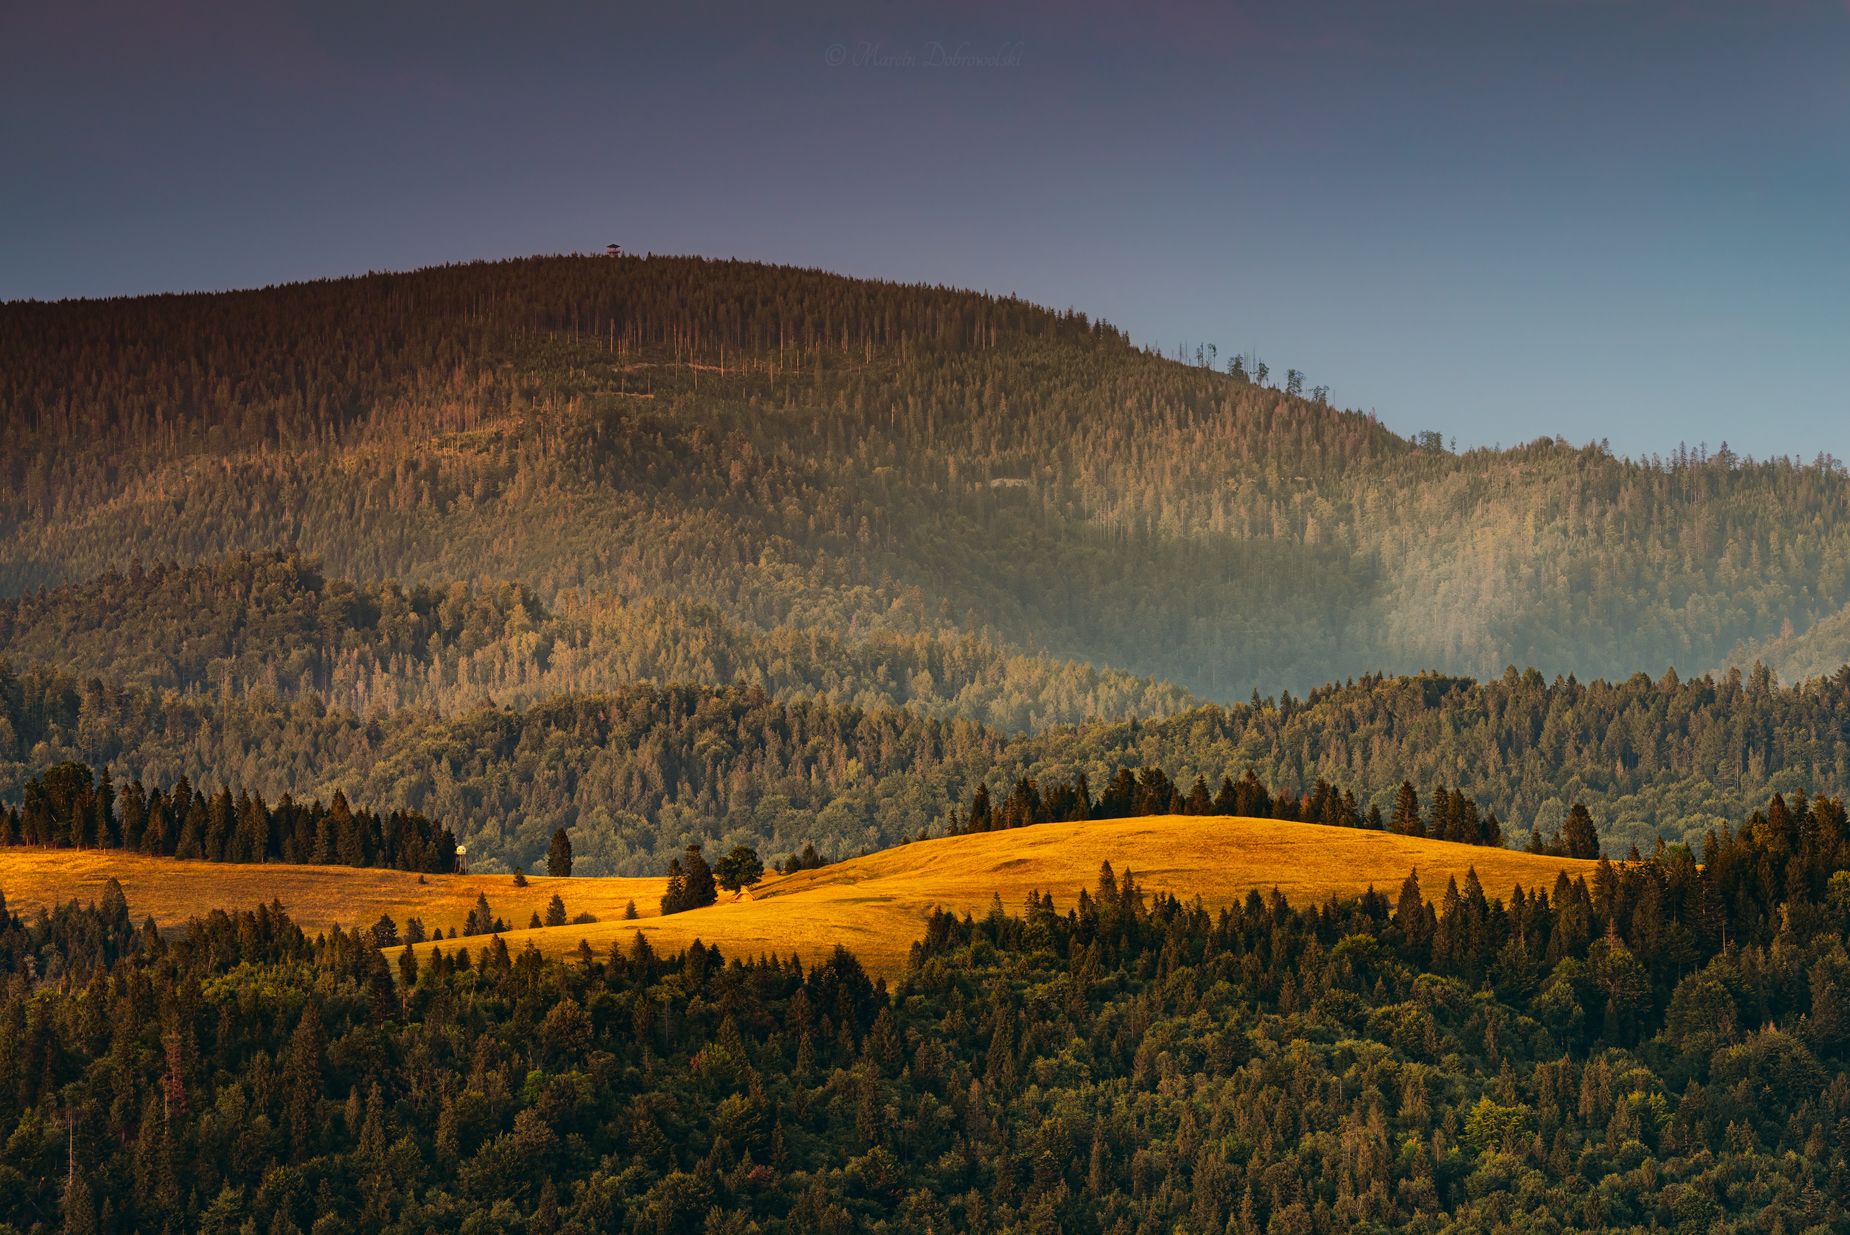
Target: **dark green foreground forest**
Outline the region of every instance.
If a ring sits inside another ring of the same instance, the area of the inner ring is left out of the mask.
[[[845,951],[817,967],[695,948],[670,958],[637,946],[571,960],[426,944],[388,961],[364,932],[309,940],[278,911],[213,916],[171,939],[137,925],[119,890],[30,923],[0,912],[0,1229],[9,1232],[777,1232],[1175,1232],[1560,1231],[1805,1232],[1850,1229],[1850,833],[1839,802],[1799,797],[1685,848],[1490,902],[1472,879],[1427,903],[1413,879],[1396,894],[1302,908],[1258,896],[1216,915],[1101,871],[1096,889],[1065,905],[1041,897],[978,920],[934,916],[903,977],[874,983]]]

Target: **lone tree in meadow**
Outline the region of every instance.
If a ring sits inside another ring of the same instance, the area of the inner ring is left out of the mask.
[[[467,915],[462,933],[466,936],[474,936],[507,930],[506,923],[494,915],[484,894],[478,894],[477,901]]]
[[[547,856],[547,874],[552,877],[570,877],[573,859],[571,843],[565,829],[561,827],[553,832]]]
[[[764,877],[765,866],[755,849],[745,845],[738,845],[721,858],[715,871],[719,886],[726,891],[736,894],[744,888],[754,885]]]

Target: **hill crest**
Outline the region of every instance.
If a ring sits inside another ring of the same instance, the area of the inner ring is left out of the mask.
[[[1299,907],[1376,890],[1395,897],[1409,873],[1418,872],[1423,894],[1436,903],[1452,879],[1462,884],[1473,870],[1488,896],[1507,899],[1513,889],[1550,890],[1558,876],[1590,877],[1596,862],[1325,825],[1240,817],[1172,815],[1048,824],[919,841],[768,881],[751,896],[663,917],[511,932],[503,938],[510,950],[532,944],[547,955],[568,955],[584,942],[598,952],[630,945],[638,933],[658,952],[677,952],[697,939],[731,955],[798,954],[810,961],[826,957],[839,942],[871,969],[892,974],[901,970],[932,909],[979,916],[997,905],[1016,913],[1031,892],[1051,896],[1059,909],[1070,908],[1080,891],[1097,888],[1103,862],[1150,894],[1167,893],[1216,909],[1275,890]]]

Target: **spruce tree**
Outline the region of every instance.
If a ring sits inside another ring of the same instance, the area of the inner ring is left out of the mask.
[[[667,886],[660,902],[661,914],[666,915],[677,913],[691,907],[688,903],[685,871],[679,858],[673,858],[670,862],[667,877]]]
[[[1577,801],[1571,808],[1562,833],[1562,846],[1567,857],[1593,859],[1600,856],[1600,841],[1589,811]]]
[[[573,860],[572,845],[565,829],[561,826],[552,835],[547,858],[547,872],[549,876],[557,878],[570,877]]]
[[[994,826],[992,807],[989,789],[986,783],[981,783],[974,792],[967,819],[966,830],[971,833],[979,833],[991,831]]]
[[[1418,792],[1409,781],[1403,780],[1397,791],[1389,825],[1391,831],[1397,834],[1411,836],[1423,836],[1424,828],[1421,819],[1421,808]]]
[[[715,903],[717,899],[717,887],[714,873],[704,858],[700,844],[693,844],[685,850],[682,864],[685,878],[687,908],[697,908]]]
[[[463,930],[465,936],[486,934],[495,929],[495,919],[484,894],[478,892],[478,898],[466,918]]]

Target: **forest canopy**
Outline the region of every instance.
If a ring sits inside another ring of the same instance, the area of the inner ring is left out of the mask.
[[[453,828],[484,870],[530,866],[544,857],[555,829],[569,828],[580,874],[656,874],[690,842],[721,852],[742,842],[768,854],[815,848],[844,857],[945,830],[984,780],[1000,793],[1023,776],[1054,782],[1086,775],[1097,792],[1119,768],[1160,767],[1183,785],[1254,773],[1273,791],[1306,798],[1321,779],[1389,817],[1403,781],[1427,798],[1441,786],[1462,792],[1506,823],[1512,843],[1561,830],[1574,803],[1585,805],[1612,853],[1652,849],[1659,837],[1692,843],[1770,793],[1850,781],[1850,673],[1783,688],[1766,673],[1583,682],[1513,672],[1482,682],[1450,677],[1366,678],[1316,691],[1227,707],[1201,706],[1154,720],[1103,720],[1020,733],[890,705],[863,707],[812,695],[774,696],[755,686],[637,686],[606,694],[560,695],[524,708],[475,707],[451,716],[416,707],[359,715],[310,695],[283,697],[260,690],[206,695],[113,686],[48,670],[12,671],[0,662],[0,797],[15,797],[27,778],[66,758],[113,771],[118,781],[220,783],[220,775],[267,799],[332,797],[417,812]]]
[[[618,624],[642,666],[660,662],[648,641],[695,648],[686,670],[815,630],[863,640],[981,641],[988,655],[1081,663],[1225,700],[1381,672],[1499,673],[1507,665],[1590,677],[1718,669],[1766,655],[1780,668],[1832,671],[1850,657],[1842,615],[1850,603],[1850,480],[1834,461],[1746,460],[1721,445],[1633,461],[1551,440],[1460,455],[1394,434],[1367,415],[1134,347],[1113,327],[1013,300],[733,261],[556,258],[458,266],[215,295],[0,306],[0,596],[154,563],[293,549],[369,593],[387,579],[446,593],[455,585]],[[1008,725],[1082,717],[1031,700],[984,716]],[[711,680],[668,665],[662,680]],[[506,688],[488,665],[481,690]]]
[[[1850,827],[1837,800],[1797,795],[1707,837],[1699,857],[1683,847],[1495,900],[1469,876],[1430,899],[1413,875],[1394,893],[1302,906],[1257,894],[1215,914],[1102,867],[1094,887],[974,918],[935,913],[896,983],[871,979],[846,950],[815,966],[779,956],[729,957],[709,945],[661,956],[641,940],[551,961],[493,934],[382,951],[373,930],[308,937],[276,907],[207,917],[170,938],[136,921],[119,885],[28,922],[0,907],[0,1229],[23,1232],[428,1230],[474,1232],[1099,1232],[1202,1230],[1327,1235],[1360,1230],[1832,1230],[1850,1214],[1850,1159],[1838,1130],[1850,1116]]]

